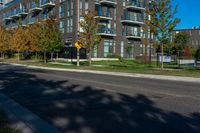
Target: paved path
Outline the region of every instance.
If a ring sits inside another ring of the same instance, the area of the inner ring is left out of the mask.
[[[143,78],[141,77],[130,77],[87,73],[59,71],[37,69],[1,64],[0,67],[0,88],[2,88],[0,92],[13,99],[18,103],[52,125],[53,125],[60,131],[64,133],[134,133],[132,132],[141,133],[200,133],[200,83],[196,82],[186,82],[163,80]]]

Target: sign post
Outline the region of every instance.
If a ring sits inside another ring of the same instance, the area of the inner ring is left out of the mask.
[[[79,40],[75,43],[75,47],[77,48],[77,67],[81,66],[80,65],[79,61],[80,63],[80,49],[82,46],[80,40]]]

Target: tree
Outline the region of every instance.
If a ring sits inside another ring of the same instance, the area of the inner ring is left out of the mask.
[[[155,19],[157,23],[155,23],[152,25],[156,27],[157,35],[158,36],[156,36],[160,43],[162,48],[162,57],[163,55],[163,48],[164,44],[169,44],[171,40],[172,34],[173,31],[176,26],[180,21],[180,19],[179,18],[175,18],[174,16],[177,12],[178,5],[177,7],[177,4],[175,8],[174,9],[171,3],[172,3],[172,0],[155,0],[157,1],[153,2],[153,6],[156,13],[155,18]],[[163,59],[162,62],[162,67],[161,67],[163,70]]]
[[[129,45],[126,47],[126,51],[128,54],[129,59],[131,57],[131,53],[133,49],[133,46]]]
[[[157,1],[153,1],[149,2],[149,0],[147,0],[146,3],[146,8],[145,12],[146,14],[145,23],[147,27],[146,30],[143,31],[147,32],[146,35],[147,38],[148,36],[148,31],[150,31],[150,42],[149,47],[150,45],[149,58],[149,64],[151,64],[151,54],[152,54],[151,52],[152,44],[154,41],[155,40],[154,37],[155,36],[157,35],[157,31],[156,26],[158,22],[156,16],[157,11],[156,8],[156,4],[155,2]],[[147,52],[147,46],[145,48],[146,50],[145,51]],[[146,54],[147,57],[147,53]],[[148,41],[147,42],[148,44]]]
[[[10,46],[9,48],[9,44],[10,36],[9,31],[8,31],[2,26],[0,26],[0,47],[1,57],[4,58],[4,56],[5,52],[9,50]]]
[[[28,33],[26,28],[22,27],[23,26],[18,26],[17,28],[13,30],[13,34],[11,39],[12,49],[14,51],[18,52],[18,60],[20,60],[20,53],[25,51],[29,49],[27,46],[27,45],[29,42],[27,35],[28,36],[27,32]]]
[[[192,48],[188,46],[184,48],[184,56],[185,58],[190,59],[192,58]]]
[[[53,16],[51,17],[47,20],[46,21],[46,25],[47,23],[49,34],[48,32],[48,37],[51,39],[49,43],[48,51],[52,52],[51,53],[51,60],[53,60],[53,57],[54,53],[58,53],[64,46],[62,42],[61,33],[58,27],[57,28],[57,23],[55,18]]]
[[[194,55],[194,56],[196,60],[200,60],[200,47],[198,47]]]
[[[89,65],[91,65],[91,59],[92,53],[94,48],[98,46],[98,45],[101,41],[101,37],[98,34],[98,19],[95,18],[96,14],[90,11],[88,13],[83,15],[84,20],[80,22],[80,26],[82,30],[82,32],[80,34],[80,39],[82,44],[85,49],[86,47],[88,57]]]
[[[40,21],[39,26],[37,33],[37,47],[41,50],[39,51],[43,52],[44,58],[44,62],[46,65],[47,61],[47,54],[49,46],[50,46],[49,43],[51,40],[51,39],[48,34],[49,34],[49,28],[46,22],[41,22]]]
[[[28,39],[30,44],[30,48],[29,51],[34,52],[35,52],[36,56],[36,60],[37,58],[37,53],[41,51],[40,47],[39,46],[39,40],[40,26],[41,28],[40,23],[34,23],[34,24],[29,26],[28,29],[28,36],[29,34]]]
[[[174,39],[174,43],[176,47],[177,47],[179,51],[183,51],[186,47],[189,40],[189,35],[185,32],[179,32],[179,33],[175,35]]]

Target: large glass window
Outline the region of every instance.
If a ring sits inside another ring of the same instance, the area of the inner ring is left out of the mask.
[[[64,33],[64,20],[60,20],[59,27],[61,32]]]
[[[64,18],[65,14],[65,5],[63,4],[61,4],[59,8],[59,16],[60,18]]]
[[[104,40],[104,57],[108,57],[106,56],[114,54],[115,50],[115,42],[112,40]]]

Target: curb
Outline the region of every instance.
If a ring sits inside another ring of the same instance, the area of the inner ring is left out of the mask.
[[[1,93],[0,94],[0,104],[1,108],[5,111],[8,117],[12,121],[14,121],[14,124],[10,125],[15,127],[13,128],[16,128],[20,130],[24,133],[59,133],[59,132],[56,128],[52,126],[42,119],[38,117],[38,116],[34,114],[30,111],[14,101],[5,95]]]
[[[43,67],[37,66],[27,65],[12,63],[1,63],[4,64],[8,64],[16,66],[21,66],[32,69],[39,69],[46,70],[59,71],[74,72],[85,73],[98,74],[103,75],[120,76],[126,77],[139,78],[143,78],[150,79],[163,80],[174,81],[189,82],[200,83],[200,78],[188,77],[172,76],[161,75],[145,74],[131,73],[115,72],[102,71],[88,70],[72,69],[53,68],[47,67]]]

